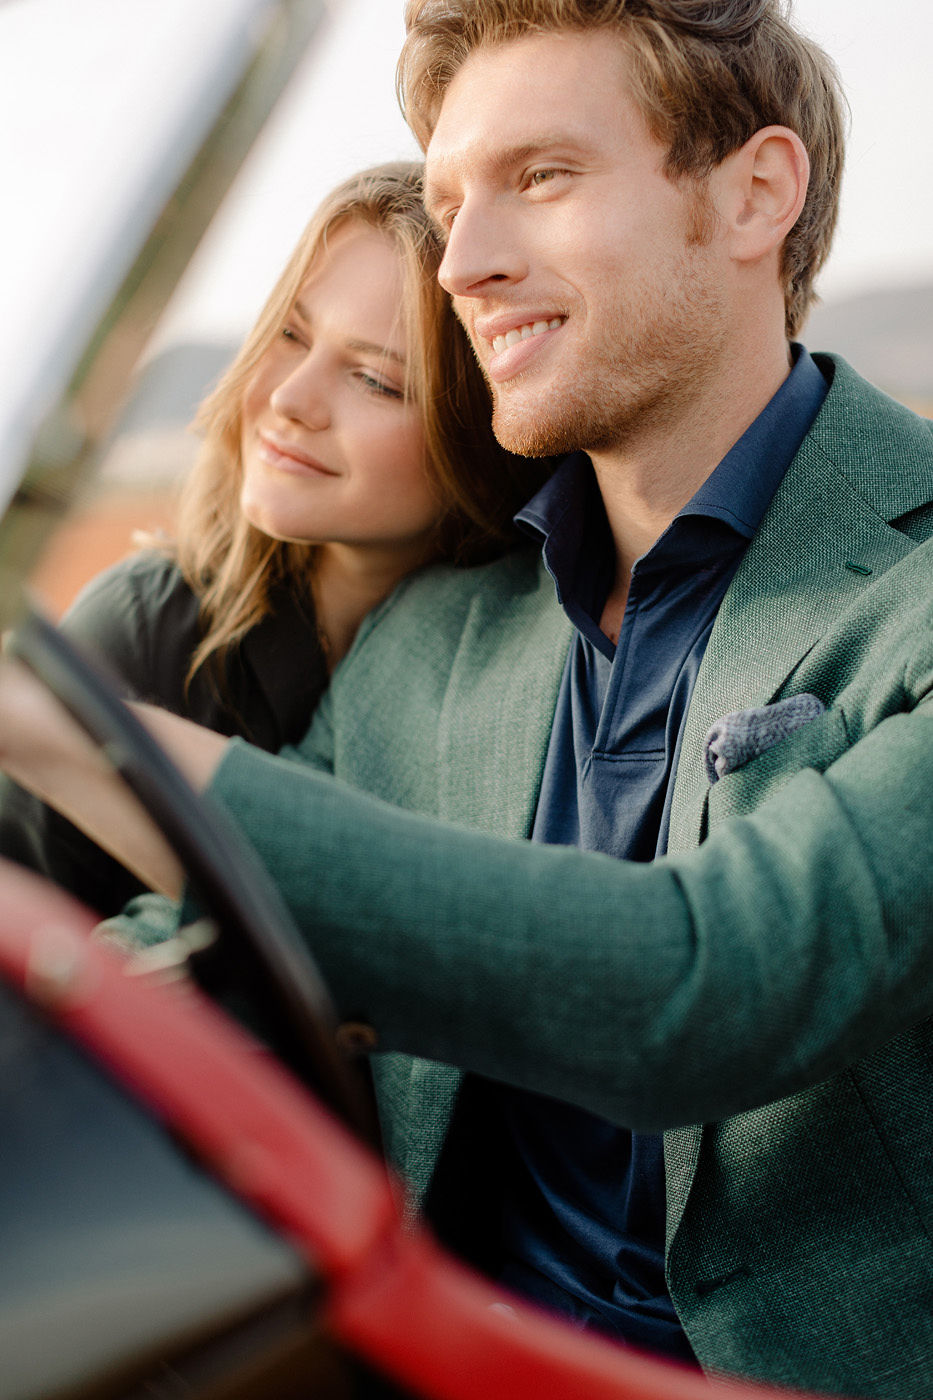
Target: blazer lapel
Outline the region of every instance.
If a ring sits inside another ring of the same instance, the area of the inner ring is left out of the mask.
[[[833,383],[822,410],[791,465],[727,593],[713,629],[690,706],[675,784],[669,850],[693,849],[700,840],[707,789],[702,753],[705,736],[716,719],[731,711],[771,703],[795,667],[866,584],[866,575],[846,566],[880,575],[914,548],[909,538],[887,523],[933,499],[930,426],[880,394],[835,357],[817,357],[833,369]],[[667,1187],[667,1239],[669,1248],[682,1218],[699,1161],[704,1127],[694,1124],[664,1134]]]
[[[526,838],[533,821],[559,687],[572,630],[556,599],[553,581],[541,566],[529,591],[503,598],[499,589],[478,592],[472,602],[452,666],[438,726],[438,815],[493,834]],[[444,1139],[462,1075],[452,1067],[394,1054],[380,1070],[380,1095],[391,1094],[405,1104],[405,1130],[392,1145],[395,1162],[412,1188],[412,1205],[420,1205]]]
[[[442,816],[493,833],[523,837],[530,833],[560,684],[572,630],[556,599],[553,581],[541,566],[533,589],[504,606],[495,593],[480,593],[472,604],[452,671],[439,725],[439,811]]]
[[[858,478],[856,463],[837,447],[835,461],[828,456],[824,444],[826,425],[818,418],[821,431],[811,430],[790,467],[726,595],[710,637],[689,710],[672,803],[669,850],[689,849],[700,842],[707,785],[702,756],[704,740],[711,725],[725,713],[770,703],[799,662],[865,587],[867,570],[877,576],[910,552],[913,542],[878,515],[878,501],[869,501],[852,482]],[[900,499],[889,489],[884,504],[893,511],[910,509],[931,493],[929,477],[924,484],[901,482]],[[892,443],[894,465],[903,460]],[[886,483],[880,481],[878,494],[885,494]]]
[[[669,851],[692,849],[700,843],[709,786],[703,759],[704,740],[713,722],[728,712],[771,703],[790,673],[865,585],[866,576],[846,568],[847,561],[880,574],[914,548],[910,540],[878,518],[846,482],[828,471],[813,449],[805,444],[789,471],[726,596],[713,629],[689,709],[672,804]],[[668,1245],[677,1231],[699,1160],[703,1128],[696,1124],[665,1133]]]

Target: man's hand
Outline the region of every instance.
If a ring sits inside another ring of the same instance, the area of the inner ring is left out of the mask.
[[[90,739],[43,683],[20,661],[4,652],[0,665],[0,767],[13,779],[48,800],[47,791],[55,782],[55,775],[62,763],[82,763],[106,772],[106,763]]]
[[[23,663],[5,654],[0,663],[0,769],[58,810],[153,888],[177,898],[184,875],[175,855],[139,803],[81,727]],[[211,731],[148,705],[133,705],[133,709],[196,790],[207,786],[224,752],[227,740]]]

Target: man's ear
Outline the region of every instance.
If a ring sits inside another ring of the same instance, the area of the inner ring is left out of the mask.
[[[739,262],[752,262],[779,248],[799,217],[807,192],[809,176],[809,159],[803,143],[797,134],[784,126],[769,126],[758,131],[717,169],[719,189],[718,210],[727,225],[731,253]]]

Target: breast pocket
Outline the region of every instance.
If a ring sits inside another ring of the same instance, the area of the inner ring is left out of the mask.
[[[710,788],[707,799],[707,831],[729,817],[749,814],[802,770],[807,769],[823,772],[852,745],[842,707],[831,708],[785,737],[746,764],[723,777]]]

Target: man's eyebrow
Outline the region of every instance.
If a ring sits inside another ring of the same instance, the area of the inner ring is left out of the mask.
[[[423,203],[428,216],[433,219],[435,215],[434,211],[450,197],[450,187],[435,181],[429,184],[425,179],[423,194]]]
[[[563,129],[538,135],[534,139],[480,154],[478,161],[474,162],[469,153],[453,156],[441,164],[441,168],[435,176],[428,174],[425,184],[424,202],[429,214],[453,194],[453,185],[445,180],[445,164],[454,183],[459,172],[477,165],[483,172],[495,177],[537,159],[583,158],[591,153],[592,147],[585,139]]]

